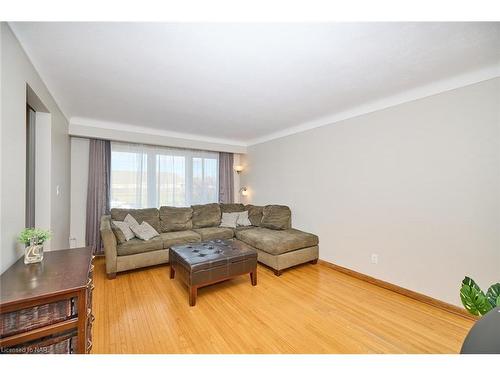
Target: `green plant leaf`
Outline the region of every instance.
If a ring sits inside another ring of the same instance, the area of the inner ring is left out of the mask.
[[[489,302],[492,307],[499,306],[498,301],[499,303],[500,291],[500,283],[497,283],[490,286],[486,294],[486,296]]]
[[[463,304],[466,309],[472,314],[477,316],[485,314],[493,308],[488,301],[484,293],[479,289],[479,290],[472,286],[463,283],[460,292],[460,297]]]
[[[466,275],[462,282],[462,285],[467,285],[472,288],[477,289],[475,290],[481,291],[481,289],[477,283],[471,278],[467,276]]]
[[[26,245],[29,245],[32,239],[37,239],[37,244],[42,244],[46,241],[51,238],[51,233],[49,230],[45,230],[37,228],[26,228],[19,234],[18,241]]]

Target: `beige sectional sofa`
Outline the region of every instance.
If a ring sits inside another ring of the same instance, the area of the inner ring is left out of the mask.
[[[166,207],[142,209],[111,209],[111,215],[102,216],[100,231],[103,242],[106,261],[106,272],[109,278],[114,278],[118,272],[159,264],[168,263],[169,247],[174,245],[218,239],[238,239],[258,251],[258,261],[272,268],[276,275],[280,275],[282,270],[300,264],[310,262],[315,263],[319,257],[318,239],[316,235],[291,228],[291,210],[286,206],[272,205],[260,206],[237,204],[220,204],[214,203],[187,207]],[[147,241],[136,238],[126,241],[121,231],[114,225],[112,221],[123,221],[128,213],[140,223],[146,220],[160,235]],[[219,227],[223,212],[239,212],[248,210],[251,226],[232,228]]]

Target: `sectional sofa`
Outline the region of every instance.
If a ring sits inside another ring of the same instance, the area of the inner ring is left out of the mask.
[[[319,255],[318,236],[291,228],[291,212],[288,206],[273,205],[261,206],[237,204],[222,204],[215,203],[188,207],[167,207],[140,209],[111,209],[110,215],[102,216],[100,230],[104,248],[107,278],[116,278],[116,273],[148,266],[169,263],[169,247],[174,245],[218,239],[236,239],[245,243],[256,250],[258,254],[258,261],[273,269],[278,277],[284,269],[307,262],[316,263]],[[160,235],[147,241],[136,238],[126,241],[118,228],[114,225],[113,221],[123,221],[128,213],[140,223],[145,221],[155,228]],[[248,211],[248,217],[252,225],[233,228],[220,227],[222,212],[241,212]]]

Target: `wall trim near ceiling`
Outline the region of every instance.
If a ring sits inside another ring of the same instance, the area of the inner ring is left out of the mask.
[[[374,101],[363,104],[338,113],[294,126],[285,129],[262,137],[256,138],[248,142],[247,146],[255,145],[313,129],[324,126],[331,125],[338,122],[391,107],[456,89],[474,84],[491,79],[500,77],[500,64],[496,64],[484,68],[449,78],[440,80],[427,85],[422,86]]]
[[[173,147],[195,149],[242,154],[247,152],[246,144],[225,139],[205,137],[182,133],[173,132],[127,124],[115,123],[77,117],[72,117],[70,121],[68,133],[71,136],[86,138],[106,139],[116,141],[146,144]]]

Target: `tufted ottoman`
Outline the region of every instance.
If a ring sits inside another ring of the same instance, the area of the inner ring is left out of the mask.
[[[171,246],[169,250],[170,272],[170,278],[173,279],[176,273],[189,288],[189,302],[190,306],[196,305],[197,288],[212,284],[238,276],[249,273],[252,285],[257,285],[257,252],[239,240],[213,240],[183,245]]]

